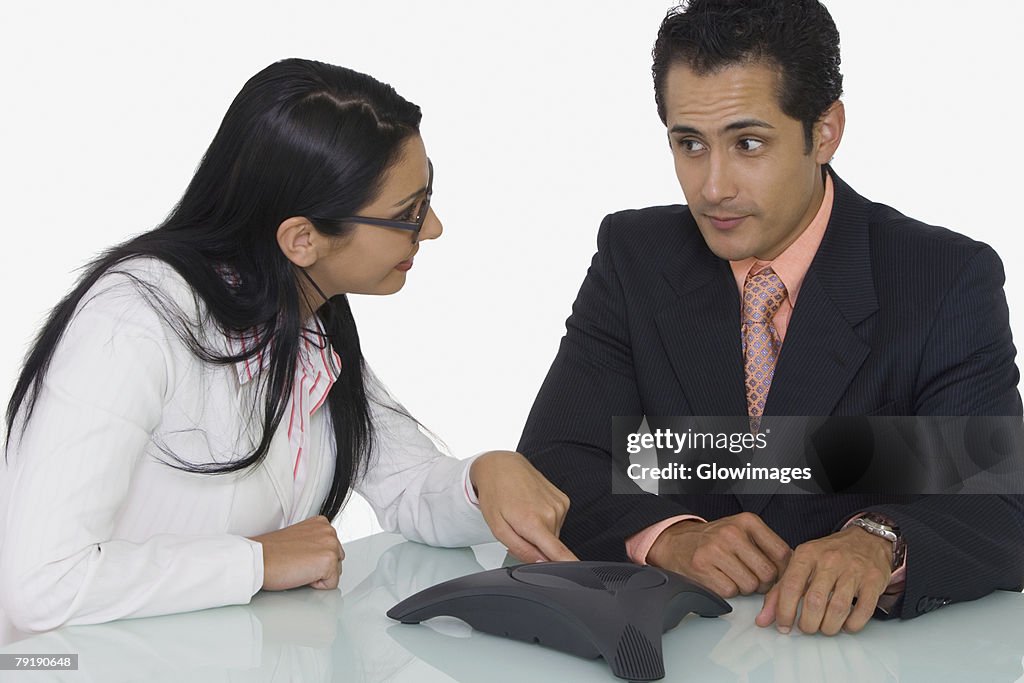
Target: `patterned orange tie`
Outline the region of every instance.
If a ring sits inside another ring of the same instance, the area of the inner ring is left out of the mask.
[[[787,295],[786,289],[781,280],[771,268],[766,268],[756,274],[749,274],[744,284],[742,327],[745,379],[748,412],[752,432],[758,432],[781,345],[781,341],[772,319]]]

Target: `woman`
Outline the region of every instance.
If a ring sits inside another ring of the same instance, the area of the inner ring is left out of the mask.
[[[401,289],[421,243],[441,235],[441,225],[429,206],[433,171],[418,132],[420,111],[389,87],[361,73],[293,58],[271,65],[249,80],[232,104],[180,202],[162,225],[109,250],[90,265],[76,288],[54,309],[28,356],[7,409],[6,465],[0,480],[0,603],[18,628],[36,630],[247,602],[258,589],[336,588],[344,554],[331,524],[352,487],[369,499],[384,527],[433,545],[463,545],[488,540],[490,530],[523,560],[574,558],[556,537],[569,502],[518,454],[496,450],[468,462],[442,456],[365,367],[346,293],[391,294]]]

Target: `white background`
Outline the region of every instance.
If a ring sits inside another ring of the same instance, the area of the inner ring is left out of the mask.
[[[490,448],[514,448],[531,403],[557,348],[571,304],[590,262],[601,216],[617,209],[683,202],[652,96],[649,50],[669,2],[565,2],[529,0],[515,3],[290,1],[138,3],[97,0],[78,2],[10,3],[0,15],[0,63],[3,76],[0,190],[4,241],[0,256],[5,322],[0,344],[0,386],[6,400],[28,343],[48,309],[71,287],[78,267],[103,248],[156,225],[174,205],[236,92],[248,77],[272,61],[297,55],[349,66],[388,82],[424,110],[423,135],[437,172],[434,205],[446,228],[441,240],[423,245],[405,290],[392,297],[355,297],[354,305],[367,357],[400,400],[461,457]],[[1021,244],[1020,26],[1024,25],[1024,2],[989,0],[971,5],[949,0],[826,1],[841,32],[848,126],[834,167],[859,192],[925,221],[946,225],[992,245],[1008,264],[1007,292],[1016,339],[1024,338],[1024,281],[1012,249]],[[343,539],[364,535],[374,527],[361,506],[342,520]]]

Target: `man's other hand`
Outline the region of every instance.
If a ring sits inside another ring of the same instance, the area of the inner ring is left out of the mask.
[[[687,520],[676,523],[662,532],[647,555],[647,563],[677,572],[695,580],[723,597],[767,592],[786,568],[793,550],[755,514],[745,512],[710,522]]]
[[[763,607],[754,623],[765,628],[774,622],[781,633],[789,633],[795,622],[803,633],[821,632],[833,636],[841,630],[859,632],[872,616],[879,598],[886,589],[891,577],[892,543],[886,539],[872,535],[857,527],[850,527],[826,537],[802,544],[796,548],[785,571],[774,587],[766,594]]]

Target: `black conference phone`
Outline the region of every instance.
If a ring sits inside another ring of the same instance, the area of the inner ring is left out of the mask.
[[[615,676],[636,682],[664,678],[661,636],[691,611],[705,618],[730,613],[731,607],[716,594],[677,573],[657,568],[626,563],[585,561],[581,562],[547,562],[499,568],[454,579],[420,591],[392,607],[386,615],[408,625],[439,616],[457,617],[482,632],[540,644],[586,658],[604,657]]]

